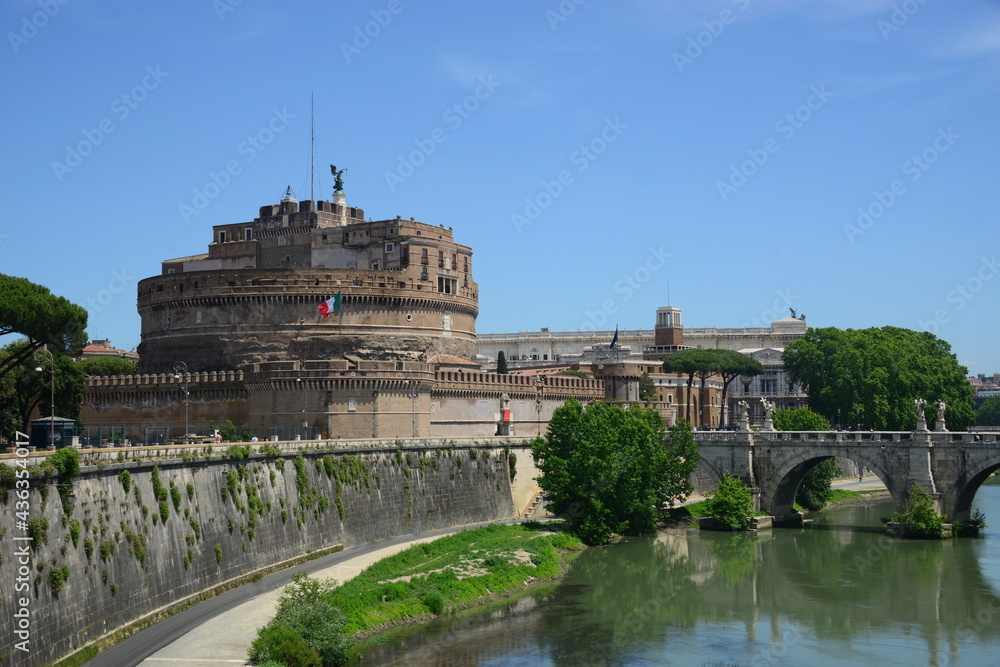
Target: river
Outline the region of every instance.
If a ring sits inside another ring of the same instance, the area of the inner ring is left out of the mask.
[[[881,519],[893,513],[890,504],[877,504],[822,511],[804,528],[734,534],[682,529],[664,531],[652,537],[631,538],[611,547],[587,550],[573,563],[566,577],[554,588],[528,596],[493,612],[436,624],[372,650],[361,661],[366,665],[676,665],[740,667],[746,665],[824,666],[829,665],[1000,665],[1000,529],[987,529],[983,538],[939,541],[890,540],[882,534]],[[981,488],[974,505],[1000,524],[1000,485]]]

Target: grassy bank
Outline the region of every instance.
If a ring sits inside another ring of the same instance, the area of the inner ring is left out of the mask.
[[[831,489],[830,496],[823,509],[828,509],[843,504],[851,504],[874,494],[870,491],[854,491],[842,489]],[[700,501],[669,510],[668,516],[671,520],[678,521],[683,520],[689,517],[698,518],[710,515],[706,507],[707,501]],[[806,510],[796,503],[794,508],[801,512]]]
[[[567,561],[583,549],[583,543],[567,533],[546,529],[540,525],[510,525],[496,524],[447,536],[432,542],[417,545],[373,564],[352,580],[335,587],[329,582],[297,582],[282,596],[277,616],[261,630],[251,649],[251,657],[259,661],[276,658],[287,665],[285,652],[293,649],[300,657],[314,650],[329,664],[342,664],[344,659],[357,655],[358,645],[352,643],[392,629],[425,622],[466,609],[483,606],[501,598],[516,596],[532,585],[559,578]]]
[[[345,614],[344,631],[356,637],[364,636],[401,623],[426,620],[453,610],[474,606],[522,589],[528,584],[556,577],[562,573],[563,559],[560,553],[580,550],[584,547],[578,539],[562,532],[553,532],[516,525],[497,524],[459,533],[428,543],[417,545],[374,564],[355,578],[334,590],[326,599]]]

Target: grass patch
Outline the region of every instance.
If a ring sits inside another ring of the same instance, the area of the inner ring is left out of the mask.
[[[429,543],[416,545],[372,565],[354,579],[328,593],[328,600],[345,614],[344,632],[355,637],[362,637],[402,624],[425,621],[452,610],[469,608],[521,590],[529,583],[556,578],[561,574],[565,560],[562,551],[579,551],[584,547],[581,541],[565,533],[534,530],[522,526],[497,524],[454,534]]]

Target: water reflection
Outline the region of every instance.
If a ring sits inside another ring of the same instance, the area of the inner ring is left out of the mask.
[[[365,657],[365,664],[573,664],[875,664],[993,664],[1000,644],[1000,601],[990,581],[1000,581],[1000,572],[984,573],[981,561],[997,569],[1000,544],[998,540],[898,541],[883,537],[876,526],[889,507],[832,511],[804,529],[735,534],[677,530],[646,538],[631,538],[613,547],[589,550],[575,561],[568,576],[538,603],[523,601],[490,619],[466,622],[409,637],[405,646],[387,646]],[[993,506],[992,517],[1000,516],[1000,489],[983,489]]]

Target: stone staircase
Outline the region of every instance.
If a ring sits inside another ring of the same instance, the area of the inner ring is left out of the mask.
[[[532,517],[542,502],[543,498],[542,493],[538,492],[532,499],[522,512],[520,516],[524,518]]]

